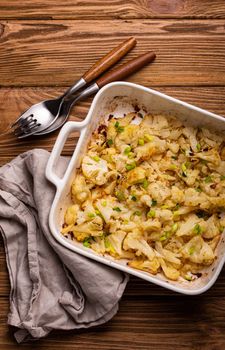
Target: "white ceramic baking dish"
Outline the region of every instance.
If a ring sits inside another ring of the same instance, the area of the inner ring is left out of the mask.
[[[49,217],[49,225],[52,234],[59,243],[71,250],[87,257],[143,279],[174,291],[190,295],[194,295],[202,293],[209,289],[215,282],[225,262],[225,251],[224,232],[217,248],[217,258],[211,266],[205,269],[202,277],[192,282],[182,280],[174,282],[169,280],[162,274],[153,275],[127,266],[127,260],[116,260],[109,256],[102,256],[90,249],[85,247],[80,243],[72,241],[62,236],[60,232],[66,207],[71,204],[70,193],[71,184],[75,176],[76,169],[80,166],[81,158],[85,151],[93,131],[94,131],[102,118],[112,114],[123,117],[123,113],[134,111],[134,107],[138,105],[142,110],[146,110],[153,113],[163,113],[167,115],[174,115],[185,123],[189,123],[195,126],[204,126],[225,133],[225,121],[222,117],[173,98],[151,89],[135,84],[124,82],[115,82],[107,85],[98,92],[93,101],[87,117],[81,122],[69,122],[64,125],[60,132],[49,159],[46,170],[46,176],[56,187],[56,194],[51,209]],[[63,177],[61,179],[56,173],[56,165],[67,138],[73,131],[78,131],[80,134],[79,140]]]

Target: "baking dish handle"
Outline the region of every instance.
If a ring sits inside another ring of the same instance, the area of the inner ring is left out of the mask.
[[[73,160],[77,155],[79,147],[79,145],[82,139],[82,135],[85,130],[86,122],[84,121],[82,122],[67,122],[60,131],[60,132],[54,145],[47,164],[45,174],[47,179],[55,185],[57,189],[61,188],[63,186],[67,179],[67,177],[70,172],[72,166]],[[66,170],[64,174],[61,178],[55,173],[54,169],[58,161],[66,141],[71,132],[76,131],[80,131],[80,134],[79,139],[74,152],[70,160]]]

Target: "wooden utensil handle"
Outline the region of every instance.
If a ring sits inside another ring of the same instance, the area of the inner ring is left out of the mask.
[[[96,81],[96,82],[99,87],[100,88],[108,83],[118,80],[121,80],[125,78],[138,70],[147,64],[153,61],[155,61],[154,60],[156,56],[154,52],[149,52],[131,60],[117,68],[112,71],[105,74]]]
[[[88,83],[95,79],[95,78],[99,76],[108,69],[121,59],[124,56],[136,45],[136,39],[132,37],[131,37],[115,48],[97,62],[84,74],[82,78]]]

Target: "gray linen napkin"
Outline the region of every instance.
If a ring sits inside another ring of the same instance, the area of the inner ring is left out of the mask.
[[[114,316],[118,309],[118,302],[122,295],[128,280],[126,275],[116,270],[83,257],[62,246],[54,239],[49,230],[48,223],[48,216],[55,192],[54,186],[49,183],[45,177],[45,167],[50,153],[43,150],[37,149],[25,153],[19,156],[11,162],[0,168],[0,230],[3,236],[11,287],[10,298],[10,309],[8,317],[8,323],[19,328],[15,333],[15,338],[19,342],[29,339],[36,339],[46,336],[52,329],[61,329],[65,330],[86,328],[104,323]],[[67,163],[67,159],[60,158],[60,167],[62,172]]]

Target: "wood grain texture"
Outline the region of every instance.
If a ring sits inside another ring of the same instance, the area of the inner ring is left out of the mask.
[[[25,19],[78,19],[90,19],[97,18],[102,19],[111,18],[116,19],[120,18],[124,19],[137,18],[197,18],[225,18],[224,0],[130,0],[126,1],[120,0],[113,0],[105,2],[104,0],[91,0],[87,1],[71,0],[58,1],[52,0],[25,0],[21,1],[13,0],[1,0],[0,5],[0,18],[11,19],[18,18]]]
[[[219,303],[216,297],[209,297],[205,295],[191,298],[183,297],[177,298],[173,296],[165,297],[158,297],[146,296],[139,299],[135,299],[125,295],[121,300],[119,312],[112,320],[101,326],[84,331],[54,332],[45,339],[40,340],[38,343],[33,343],[31,348],[58,350],[80,349],[103,350],[108,349],[123,350],[127,349],[132,350],[142,349],[143,350],[155,349],[164,350],[182,350],[224,350],[225,342],[224,334],[225,330],[224,317],[221,316],[225,309],[225,296],[221,297]],[[6,298],[0,298],[0,305],[2,315],[0,318],[0,338],[5,350],[18,349],[17,345],[11,341],[12,333],[6,325],[6,315],[8,308],[8,304]],[[24,344],[19,347],[21,349],[30,349],[32,344]]]
[[[224,72],[225,44],[225,0],[113,0],[109,1],[95,0],[80,1],[76,0],[22,0],[0,0],[0,166],[6,163],[19,154],[36,147],[51,150],[57,136],[58,132],[44,137],[27,139],[19,141],[12,135],[1,135],[15,118],[32,104],[44,99],[56,96],[77,79],[101,57],[120,42],[134,35],[138,41],[137,46],[121,63],[153,49],[157,55],[156,61],[133,76],[128,80],[153,88],[221,115],[225,116],[225,76]],[[37,342],[20,345],[21,350],[35,349],[52,350],[64,349],[113,350],[225,350],[225,345],[225,267],[214,286],[202,296],[189,297],[169,291],[132,276],[121,301],[118,314],[110,321],[104,325],[84,331],[54,332],[48,337]],[[19,349],[13,337],[13,330],[7,326],[9,283],[2,240],[0,237],[0,350]],[[75,106],[69,120],[82,120],[88,112],[92,98]],[[62,154],[71,156],[77,141],[77,135],[70,135]]]
[[[53,98],[63,92],[67,88],[49,88],[31,87],[29,88],[0,88],[0,101],[4,101],[4,103],[0,104],[0,115],[4,115],[4,118],[0,118],[0,165],[4,164],[22,152],[34,148],[43,148],[51,152],[51,150],[59,131],[43,137],[32,137],[28,139],[20,140],[16,139],[12,134],[1,135],[19,115],[31,105],[45,99]],[[225,107],[224,103],[225,97],[225,87],[156,87],[156,89],[167,94],[211,111],[212,112],[225,116]],[[91,98],[78,104],[74,108],[69,119],[78,121],[84,118],[88,111],[92,99]],[[70,136],[63,150],[63,155],[71,155],[74,149],[75,142],[74,137]]]
[[[25,22],[2,22],[0,40],[1,45],[0,56],[0,73],[2,86],[59,86],[70,85],[84,73],[95,62],[106,53],[117,45],[121,41],[131,36],[135,36],[138,42],[134,50],[125,57],[124,62],[140,54],[153,50],[157,56],[155,62],[149,65],[128,79],[138,83],[153,86],[165,85],[174,86],[190,85],[201,86],[225,86],[224,62],[225,58],[225,27],[222,21],[216,20],[212,22],[208,20],[194,21],[161,20],[157,21],[145,20],[141,21],[137,20],[118,21],[94,20],[87,23],[79,20],[77,21],[53,21],[39,22],[35,21]]]

